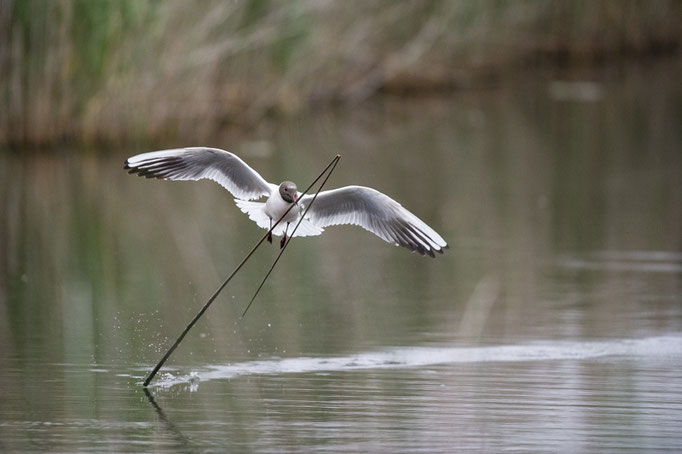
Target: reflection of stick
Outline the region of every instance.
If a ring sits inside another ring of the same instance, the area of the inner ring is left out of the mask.
[[[310,202],[300,217],[291,234],[279,253],[268,272],[257,289],[252,298],[244,310],[241,317],[243,318],[271,273],[288,245],[293,238],[296,231],[301,223],[304,219],[308,211],[316,199],[316,198],[331,175],[339,159],[336,159],[333,164],[329,172],[323,181]],[[341,158],[338,154],[337,158]]]
[[[154,408],[158,415],[160,420],[164,423],[166,427],[173,436],[186,450],[190,450],[190,440],[169,420],[167,416],[163,410],[156,402],[154,398],[147,388],[142,388],[149,402]]]
[[[465,307],[460,323],[458,332],[461,335],[469,337],[480,337],[491,310],[496,301],[498,300],[500,292],[500,286],[497,278],[490,276],[486,276],[477,283]]]
[[[235,269],[208,300],[202,308],[184,329],[184,330],[146,378],[143,383],[143,387],[147,387],[158,371],[163,365],[184,338],[189,331],[217,297],[223,289],[242,267],[273,230],[289,212],[295,204],[291,204],[289,208],[266,233],[256,244],[248,254],[244,258]],[[337,154],[333,159],[314,181],[308,187],[301,195],[301,197],[306,194],[319,179],[331,168],[333,169],[341,156]]]

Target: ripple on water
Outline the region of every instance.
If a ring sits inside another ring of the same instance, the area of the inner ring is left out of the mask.
[[[559,341],[512,345],[477,347],[403,347],[336,357],[304,357],[263,360],[208,366],[199,371],[193,371],[187,374],[163,374],[154,386],[166,388],[181,384],[188,384],[198,386],[199,382],[232,378],[245,375],[272,375],[302,373],[342,372],[355,370],[421,367],[442,364],[498,362],[517,362],[559,360],[580,360],[604,357],[622,357],[642,359],[651,358],[682,358],[682,337],[674,336],[664,336],[639,339],[627,339],[585,342]]]

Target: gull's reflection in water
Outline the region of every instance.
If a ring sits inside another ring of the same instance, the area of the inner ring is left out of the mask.
[[[149,402],[156,412],[164,428],[179,449],[183,452],[194,452],[193,448],[192,448],[190,439],[183,434],[174,423],[170,420],[161,407],[155,400],[151,392],[145,386],[143,390]]]

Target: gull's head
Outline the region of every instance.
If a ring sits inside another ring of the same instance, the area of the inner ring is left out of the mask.
[[[290,181],[285,181],[280,184],[279,188],[279,192],[282,199],[289,203],[294,203],[297,198],[297,188],[296,184]]]

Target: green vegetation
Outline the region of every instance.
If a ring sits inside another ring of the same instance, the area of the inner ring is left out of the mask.
[[[525,0],[337,1],[297,0],[284,2],[265,0],[237,2],[212,1],[64,0],[0,0],[0,143],[47,143],[70,138],[119,142],[131,139],[211,134],[228,124],[251,125],[271,114],[287,114],[334,102],[358,102],[381,91],[399,92],[465,88],[525,66],[546,62],[591,64],[605,59],[678,51],[682,37],[682,2],[671,0]]]

